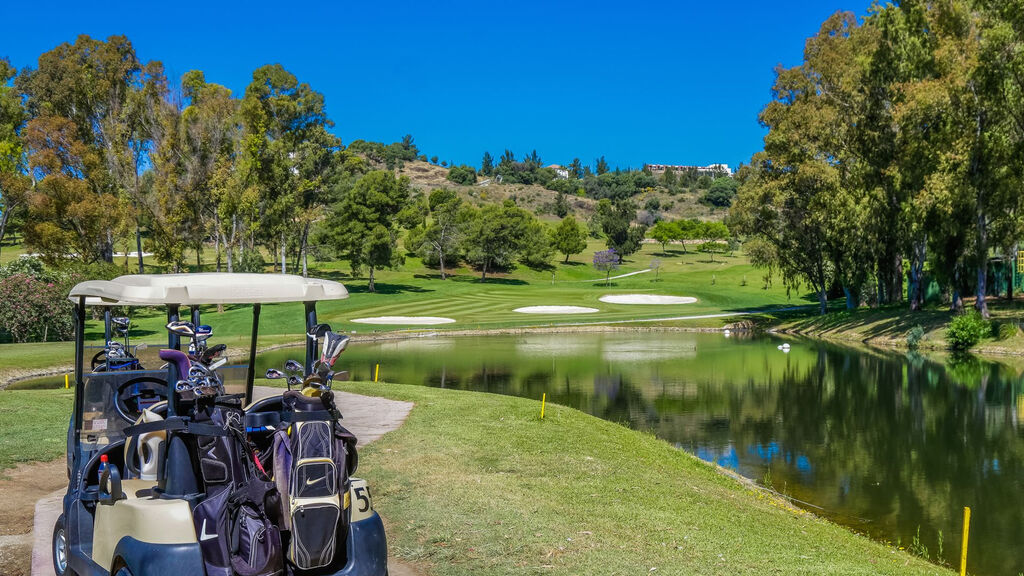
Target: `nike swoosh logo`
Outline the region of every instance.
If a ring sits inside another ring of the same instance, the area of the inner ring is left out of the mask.
[[[200,537],[200,541],[205,541],[214,538],[218,536],[216,533],[210,534],[206,532],[206,519],[204,519],[201,529]]]
[[[313,480],[308,480],[307,478],[306,485],[307,486],[311,486],[321,481],[325,480],[326,477],[320,477],[319,479]]]

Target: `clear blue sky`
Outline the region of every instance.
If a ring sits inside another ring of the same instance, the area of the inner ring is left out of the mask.
[[[256,66],[278,62],[323,93],[337,133],[346,143],[358,138],[391,142],[410,132],[423,153],[477,166],[484,149],[497,156],[507,147],[519,157],[536,147],[545,162],[567,163],[577,155],[587,164],[604,154],[611,165],[638,167],[644,163],[745,163],[761,146],[763,134],[756,116],[768,99],[775,64],[797,65],[807,36],[814,35],[823,20],[837,9],[865,10],[869,0],[719,0],[711,2],[540,2],[535,0],[476,2],[324,2],[318,6],[286,1],[230,3],[77,2],[5,3],[4,20],[22,24],[4,27],[0,50],[16,67],[34,66],[39,54],[82,33],[97,37],[126,34],[143,60],[162,60],[174,81],[191,68],[204,70],[208,81],[224,84],[241,96]]]

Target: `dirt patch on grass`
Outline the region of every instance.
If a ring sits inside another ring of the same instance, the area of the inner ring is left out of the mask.
[[[33,522],[36,500],[67,485],[66,460],[62,458],[50,462],[23,464],[13,469],[6,471],[0,479],[0,489],[3,505],[0,509],[0,570],[6,576],[29,576],[31,569],[32,541]]]

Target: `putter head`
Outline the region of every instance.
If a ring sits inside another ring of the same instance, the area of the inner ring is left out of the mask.
[[[288,372],[297,372],[299,373],[304,372],[304,366],[299,362],[295,360],[288,360],[285,364],[284,368]]]
[[[266,371],[265,378],[268,379],[280,379],[285,378],[285,374],[279,370],[271,368]]]

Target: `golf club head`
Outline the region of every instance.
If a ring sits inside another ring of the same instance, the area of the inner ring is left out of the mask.
[[[288,372],[295,372],[299,373],[304,372],[304,366],[299,362],[295,360],[288,360],[285,364],[284,368]]]
[[[111,321],[114,328],[120,330],[127,330],[130,326],[130,318],[126,317],[112,317]]]
[[[195,335],[196,339],[201,340],[205,340],[213,335],[213,328],[209,325],[200,325],[195,328]]]
[[[180,393],[181,392],[187,392],[192,390],[193,386],[192,382],[188,380],[178,380],[175,386],[175,390]]]
[[[148,348],[148,344],[144,343],[140,343],[135,346],[136,350],[136,351],[140,351],[145,350]]]
[[[293,386],[301,388],[303,384],[303,380],[297,376],[293,375],[288,377],[287,383],[290,390]]]
[[[346,349],[350,340],[349,336],[329,331],[325,333],[321,360],[332,367],[342,352]]]
[[[285,378],[285,374],[279,370],[271,368],[266,371],[265,378],[268,379],[280,379]]]
[[[307,333],[307,337],[314,339],[318,339],[322,337],[331,330],[330,324],[322,323],[315,326]]]
[[[180,336],[191,338],[195,336],[195,327],[191,322],[183,321],[175,321],[167,324],[166,328],[169,331]]]

